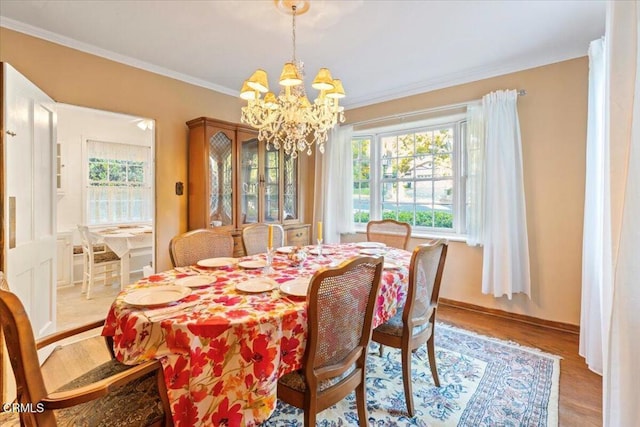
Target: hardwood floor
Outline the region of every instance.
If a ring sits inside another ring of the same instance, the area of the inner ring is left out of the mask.
[[[532,347],[561,356],[560,367],[559,402],[559,426],[602,426],[602,377],[590,371],[582,357],[578,355],[578,348],[579,338],[577,334],[529,324],[474,311],[450,306],[440,303],[438,309],[438,320],[449,324],[485,335],[516,342],[522,345]]]

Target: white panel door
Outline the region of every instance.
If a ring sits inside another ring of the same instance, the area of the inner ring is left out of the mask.
[[[5,148],[3,169],[5,174],[5,233],[6,275],[10,288],[21,300],[30,318],[36,339],[55,331],[56,317],[56,204],[55,161],[56,120],[55,105],[53,100],[8,64],[3,63],[4,86]]]

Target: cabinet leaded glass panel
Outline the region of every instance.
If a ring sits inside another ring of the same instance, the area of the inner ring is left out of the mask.
[[[289,155],[284,155],[284,174],[283,178],[284,182],[283,219],[285,220],[298,219],[298,188],[297,184],[298,170],[298,166],[297,159],[292,157]]]
[[[241,220],[243,224],[255,223],[259,221],[258,214],[258,199],[259,185],[258,162],[258,139],[256,138],[243,142],[242,149],[242,153],[240,161],[240,198],[242,219]]]
[[[278,222],[280,219],[280,203],[279,199],[280,195],[279,189],[280,183],[280,151],[274,148],[271,144],[268,149],[265,150],[265,168],[264,172],[265,188],[264,196],[265,222]]]
[[[210,138],[209,145],[209,160],[210,188],[209,192],[210,212],[210,224],[213,225],[213,221],[220,221],[222,226],[233,225],[232,174],[232,141],[223,132],[219,132]]]

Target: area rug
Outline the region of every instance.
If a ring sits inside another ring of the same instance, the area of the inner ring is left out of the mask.
[[[436,357],[441,387],[435,387],[430,372],[425,345],[414,354],[412,361],[413,390],[416,413],[413,418],[408,417],[403,389],[400,352],[387,346],[381,359],[373,347],[367,361],[367,395],[369,426],[376,426],[558,426],[559,357],[517,344],[480,335],[438,322],[436,329]],[[345,399],[318,414],[317,425],[325,427],[358,426],[358,420],[354,392]],[[264,426],[291,427],[303,426],[301,410],[279,401],[276,410]]]

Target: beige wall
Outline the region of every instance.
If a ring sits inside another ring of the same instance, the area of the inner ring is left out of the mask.
[[[532,278],[532,300],[515,295],[513,301],[482,295],[480,289],[482,250],[459,243],[451,243],[444,280],[442,297],[550,320],[575,324],[579,324],[582,222],[586,126],[587,82],[587,58],[573,60],[348,111],[346,115],[349,122],[478,99],[490,91],[509,88],[526,89],[529,94],[518,101],[522,133],[527,211]],[[174,182],[187,182],[187,129],[184,122],[199,116],[207,116],[238,123],[241,104],[239,99],[114,62],[5,29],[0,27],[0,59],[10,64],[59,102],[153,118],[156,122],[157,256],[159,270],[170,266],[167,247],[172,236],[186,230],[187,197],[174,195]],[[305,202],[303,212],[307,221],[311,221],[313,157],[301,164]]]
[[[176,234],[187,230],[187,195],[177,196],[174,191],[175,181],[187,182],[187,121],[202,116],[206,116],[239,123],[241,102],[237,98],[131,67],[9,30],[0,27],[0,60],[10,64],[58,102],[156,119],[156,237],[157,269],[164,270],[171,266],[168,254],[169,240]],[[215,55],[211,55],[211,60],[215,60]]]
[[[529,93],[517,101],[522,135],[525,190],[529,239],[532,286],[532,299],[517,294],[510,302],[506,297],[496,298],[481,293],[482,250],[455,242],[451,243],[444,275],[441,295],[446,298],[549,320],[579,325],[580,314],[582,225],[583,220],[587,102],[588,62],[586,57],[537,68],[348,111],[347,120],[352,123],[377,117],[458,103],[481,98],[485,93],[500,89],[524,89]],[[419,243],[418,239],[412,239],[411,244]]]

